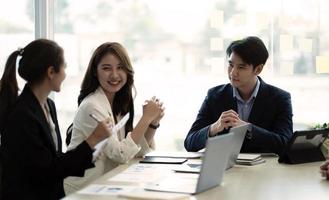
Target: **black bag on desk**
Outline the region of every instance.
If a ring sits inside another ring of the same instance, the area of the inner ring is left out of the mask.
[[[329,129],[323,129],[321,130],[311,130],[299,131],[295,131],[284,152],[280,157],[278,161],[280,163],[297,164],[311,162],[321,161],[326,160],[321,150],[321,146],[324,141],[328,136],[329,132]]]

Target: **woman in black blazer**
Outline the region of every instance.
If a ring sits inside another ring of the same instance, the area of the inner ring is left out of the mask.
[[[62,82],[65,78],[65,65],[63,49],[54,42],[46,39],[39,39],[30,43],[24,48],[13,52],[8,58],[0,84],[0,120],[1,142],[2,182],[2,199],[59,199],[65,196],[63,188],[63,179],[68,176],[83,176],[84,170],[93,167],[92,158],[92,148],[100,141],[106,138],[111,134],[109,120],[102,121],[95,129],[92,135],[79,145],[75,149],[64,154],[61,150],[62,145],[57,118],[55,104],[48,96],[51,91],[59,92]],[[19,62],[18,73],[27,82],[21,94],[18,97],[18,87],[16,77],[16,71],[15,67],[17,58],[21,58]]]

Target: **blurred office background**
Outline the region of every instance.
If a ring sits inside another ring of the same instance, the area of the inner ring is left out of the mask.
[[[135,83],[137,90],[137,96],[135,100],[136,122],[141,116],[141,103],[156,94],[165,103],[166,113],[156,134],[156,141],[158,150],[182,150],[184,138],[195,118],[208,89],[219,84],[228,83],[225,50],[230,41],[251,35],[258,35],[266,44],[271,55],[261,75],[265,81],[289,91],[292,95],[295,128],[308,126],[329,121],[329,0],[211,0],[168,0],[164,1],[154,0],[96,0],[90,1],[68,0],[46,0],[51,2],[51,9],[47,11],[54,19],[52,26],[54,40],[64,48],[67,62],[67,76],[60,93],[53,95],[57,106],[62,135],[64,139],[66,129],[72,121],[76,110],[80,85],[92,53],[102,42],[115,41],[122,43],[128,51],[135,70]],[[35,38],[35,3],[39,0],[12,0],[2,2],[0,8],[0,73],[2,74],[4,65],[8,55],[19,47],[23,47]]]

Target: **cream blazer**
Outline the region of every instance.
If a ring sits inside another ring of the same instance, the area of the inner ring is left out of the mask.
[[[127,162],[134,157],[140,157],[154,149],[154,141],[153,139],[149,145],[144,137],[141,139],[140,144],[136,144],[131,137],[131,132],[129,132],[125,138],[125,132],[124,127],[119,130],[117,134],[114,134],[107,139],[107,143],[100,157],[96,160],[94,169],[93,167],[85,171],[84,177],[69,177],[64,180],[64,185],[65,193],[68,194],[76,191],[80,189],[107,172],[113,169],[119,165]],[[73,129],[71,141],[68,150],[72,150],[88,137],[97,126],[97,122],[88,115],[93,114],[101,121],[113,115],[110,104],[102,88],[100,87],[94,92],[87,96],[82,102],[79,107],[73,122]],[[118,122],[123,116],[117,116]],[[115,123],[112,117],[111,119],[114,125]]]

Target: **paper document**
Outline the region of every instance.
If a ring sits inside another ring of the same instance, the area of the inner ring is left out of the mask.
[[[106,185],[96,184],[92,184],[79,191],[77,192],[81,194],[101,195],[117,195],[121,193],[129,193],[137,188],[132,186],[116,185]]]
[[[140,164],[134,164],[122,172],[109,179],[108,180],[108,181],[119,182],[137,183],[141,185],[148,183],[151,183],[160,179],[174,173],[169,169],[171,168],[167,168],[164,166],[160,165]]]
[[[113,136],[117,137],[117,132],[123,127],[124,127],[128,120],[130,115],[131,114],[127,113],[112,129],[112,134],[116,134],[111,136],[111,137]],[[108,138],[105,139],[97,144],[94,148],[95,148],[95,151],[93,153],[93,162],[95,162],[101,151],[105,146],[107,143]]]
[[[129,192],[124,192],[119,194],[119,197],[122,197],[130,199],[135,199],[154,200],[186,200],[190,199],[190,195],[185,194],[171,193],[158,192],[146,191],[143,189],[137,189],[133,191],[128,193]]]
[[[129,119],[130,116],[129,111],[116,125],[112,128],[112,132],[115,133],[117,133],[121,128],[125,126],[125,125]]]
[[[180,165],[175,168],[172,169],[176,172],[185,173],[200,173],[201,168],[201,164],[184,164]]]

